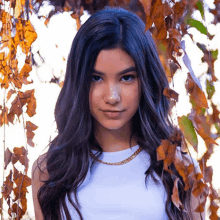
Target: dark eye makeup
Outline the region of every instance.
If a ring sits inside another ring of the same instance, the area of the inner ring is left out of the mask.
[[[132,74],[131,74],[127,75],[125,75],[121,77],[121,79],[123,78],[126,79],[124,80],[129,82],[132,81],[136,76]],[[101,80],[98,79],[103,78],[97,75],[93,74],[92,77],[92,81],[96,82]],[[126,80],[127,79],[128,79],[131,78],[131,80]]]

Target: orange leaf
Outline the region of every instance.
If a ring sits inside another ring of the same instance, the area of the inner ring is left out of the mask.
[[[7,95],[7,100],[9,100],[12,94],[14,94],[16,91],[12,89],[11,88]]]
[[[16,213],[17,215],[16,219],[19,219],[20,220],[25,213],[20,207],[20,206],[17,205],[17,203],[15,203],[12,205],[12,209],[10,208],[9,207],[8,213],[11,217],[12,215],[12,213]]]
[[[26,23],[25,27],[24,28],[24,35],[27,47],[26,51],[26,55],[29,50],[33,42],[37,39],[37,35],[34,29],[34,28],[30,22],[30,21],[29,19]]]
[[[205,208],[206,201],[203,201],[203,203],[202,201],[194,211],[197,212],[201,213],[204,212],[204,208]]]
[[[34,95],[35,90],[33,90],[35,89],[31,90],[31,96],[29,100],[28,99],[27,111],[26,111],[29,116],[30,117],[31,117],[36,114],[36,99]]]
[[[20,175],[20,177],[15,180],[15,184],[16,184],[18,188],[21,188],[22,186],[27,187],[31,185],[31,179],[26,175]]]
[[[164,160],[166,156],[168,150],[169,144],[169,140],[162,140],[161,145],[157,148],[156,152],[157,150],[157,161],[162,160]]]
[[[197,83],[192,77],[190,73],[188,73],[188,76],[186,86],[187,91],[189,92],[191,97],[198,107],[201,108],[201,107],[208,108],[208,105],[207,100],[205,94]]]
[[[199,180],[201,181],[195,182],[194,188],[193,186],[194,190],[193,188],[193,195],[198,198],[198,197],[204,193],[206,186],[207,185],[202,182],[204,181]]]
[[[211,212],[210,219],[213,220],[218,220],[217,212],[219,208],[219,206],[213,201],[212,200],[209,208]]]
[[[176,178],[174,182],[174,184],[171,198],[174,205],[180,210],[179,208],[181,207],[182,209],[183,205],[180,200],[179,197],[178,188],[178,184],[179,178]]]

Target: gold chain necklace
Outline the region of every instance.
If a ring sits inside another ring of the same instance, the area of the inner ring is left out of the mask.
[[[111,165],[121,165],[127,163],[133,159],[141,152],[142,148],[140,147],[139,147],[136,152],[126,159],[119,162],[114,163],[106,162],[103,161],[99,159],[96,159],[98,161],[104,164]],[[93,153],[91,152],[90,151],[90,155],[95,159],[95,157]]]

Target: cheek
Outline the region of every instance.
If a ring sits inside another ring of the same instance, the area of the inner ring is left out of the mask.
[[[101,93],[99,89],[92,87],[91,89],[90,87],[89,98],[89,102],[90,110],[92,110],[100,101]]]
[[[135,86],[135,87],[128,89],[125,90],[124,93],[125,100],[123,100],[127,103],[125,104],[128,104],[134,107],[138,105],[139,105],[139,100],[140,100],[138,87]]]

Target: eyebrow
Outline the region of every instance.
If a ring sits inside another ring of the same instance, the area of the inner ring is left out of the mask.
[[[136,71],[136,68],[132,66],[133,67],[126,68],[128,69],[123,70],[116,74],[118,75],[119,75],[119,76],[124,74],[130,72]],[[103,76],[104,74],[105,76],[105,73],[98,71],[94,69],[93,68],[93,73],[95,73]]]

